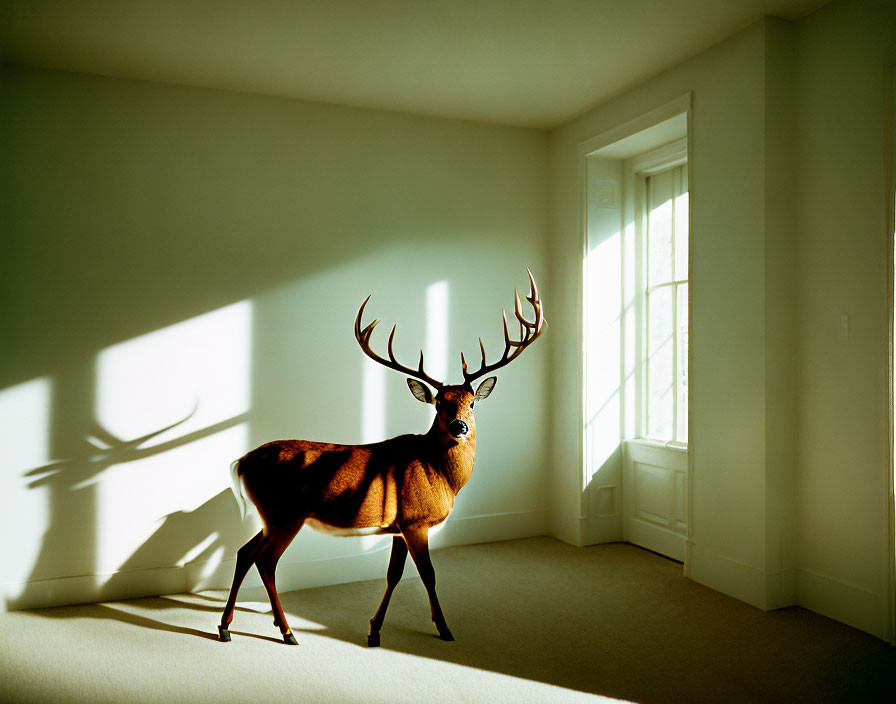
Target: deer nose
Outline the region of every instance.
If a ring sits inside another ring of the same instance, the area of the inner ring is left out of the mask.
[[[466,423],[462,420],[458,419],[453,419],[450,423],[448,427],[449,432],[455,437],[459,437],[467,434],[469,429]]]

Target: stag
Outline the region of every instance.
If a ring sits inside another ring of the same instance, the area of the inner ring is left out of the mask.
[[[239,588],[251,565],[256,565],[271,603],[275,622],[286,644],[298,644],[287,623],[275,586],[275,570],[279,559],[304,524],[333,535],[362,535],[385,534],[393,536],[386,591],[369,627],[368,646],[380,645],[380,632],[393,591],[401,578],[409,552],[430,598],[431,618],[442,640],[453,640],[435,592],[435,571],[429,555],[428,532],[449,517],[458,491],[469,481],[474,464],[476,437],[473,404],[488,397],[498,379],[489,375],[473,390],[473,382],[515,360],[545,329],[542,305],[533,276],[529,271],[530,292],[526,299],[535,311],[532,322],[524,316],[519,294],[515,291],[515,315],[519,325],[519,339],[513,339],[508,332],[506,312],[502,312],[504,329],[504,352],[498,361],[489,363],[480,337],[481,368],[471,372],[461,353],[463,384],[447,385],[426,374],[422,349],[417,370],[400,364],[393,353],[394,325],[388,340],[388,359],[371,350],[370,338],[378,319],[361,329],[361,320],[370,296],[362,303],[355,320],[354,335],[363,352],[374,361],[410,377],[406,381],[415,399],[435,406],[436,415],[427,434],[404,434],[375,444],[345,445],[299,440],[272,441],[251,451],[231,465],[234,492],[244,517],[247,510],[242,488],[257,510],[264,528],[237,551],[235,575],[219,628],[219,639],[225,643],[231,639],[230,629]]]

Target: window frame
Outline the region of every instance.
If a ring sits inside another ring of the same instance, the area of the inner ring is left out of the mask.
[[[673,395],[673,428],[671,441],[648,435],[648,408],[649,368],[647,355],[649,308],[648,298],[650,293],[662,287],[673,287],[673,358],[675,366],[676,388],[680,367],[677,327],[678,319],[678,292],[681,284],[688,284],[688,298],[690,302],[690,266],[687,279],[677,279],[648,287],[648,258],[647,247],[648,225],[648,177],[653,176],[688,164],[688,138],[684,137],[670,143],[625,160],[623,164],[624,183],[632,185],[634,213],[634,289],[636,293],[634,303],[634,345],[635,361],[634,378],[636,405],[634,417],[634,440],[686,450],[689,443],[679,440],[679,424],[683,421],[686,430],[687,420],[681,418],[677,389]],[[690,222],[688,222],[688,255],[690,258]],[[688,182],[690,193],[690,174]]]

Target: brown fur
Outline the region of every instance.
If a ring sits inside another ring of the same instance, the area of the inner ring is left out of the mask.
[[[234,579],[219,629],[221,640],[230,640],[229,624],[232,620],[239,586],[252,564],[256,564],[272,604],[275,625],[279,627],[286,643],[295,643],[277,594],[273,576],[280,557],[306,521],[318,529],[395,534],[388,572],[386,593],[371,623],[368,645],[379,645],[379,634],[391,594],[400,579],[407,554],[412,556],[430,599],[432,618],[443,640],[453,640],[435,593],[435,575],[428,552],[428,529],[446,519],[453,507],[455,496],[471,477],[475,455],[476,427],[472,410],[475,396],[470,386],[443,386],[435,398],[436,416],[428,433],[421,435],[402,435],[377,443],[362,445],[342,445],[300,440],[285,440],[268,443],[246,454],[237,464],[237,474],[264,523],[264,529],[238,551]],[[466,422],[467,433],[456,438],[449,432],[449,424],[456,419]]]
[[[473,391],[461,386],[444,388],[436,397],[437,414],[429,431],[422,435],[403,435],[368,445],[342,445],[300,440],[284,440],[268,443],[246,454],[239,462],[238,470],[247,494],[255,505],[268,533],[312,518],[336,528],[378,528],[386,534],[402,529],[437,525],[446,519],[453,507],[455,496],[471,477],[475,454],[475,419],[470,405],[473,401]],[[452,437],[446,427],[455,417],[463,420],[470,427],[467,436],[459,440]]]
[[[279,627],[286,643],[297,644],[285,618],[273,579],[277,562],[305,522],[320,530],[342,534],[394,533],[386,591],[371,624],[367,645],[379,646],[379,634],[392,593],[401,578],[407,555],[411,555],[429,597],[433,621],[442,639],[453,640],[436,595],[434,570],[429,556],[428,530],[449,517],[456,495],[471,477],[475,455],[476,431],[473,403],[490,395],[497,378],[486,378],[474,393],[471,382],[511,362],[544,331],[542,308],[533,276],[529,271],[531,291],[527,298],[535,312],[534,322],[523,317],[519,295],[515,296],[515,314],[520,326],[520,340],[511,340],[504,317],[505,350],[497,363],[487,364],[485,350],[480,338],[481,367],[470,373],[461,354],[464,385],[447,386],[425,374],[422,350],[417,370],[398,363],[392,350],[395,326],[388,340],[388,360],[374,352],[368,344],[377,319],[362,329],[361,321],[369,296],[360,307],[355,320],[354,334],[363,352],[376,362],[409,376],[408,385],[416,399],[436,405],[436,416],[427,434],[400,436],[368,445],[342,445],[300,440],[285,440],[268,443],[248,453],[236,463],[236,485],[241,481],[264,523],[264,528],[238,551],[233,582],[219,628],[220,640],[230,641],[229,630],[241,582],[252,565],[256,565],[273,607],[275,625]],[[438,389],[435,399],[423,381]]]

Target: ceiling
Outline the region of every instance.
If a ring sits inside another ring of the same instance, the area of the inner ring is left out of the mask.
[[[589,108],[673,66],[733,34],[766,14],[797,20],[825,4],[825,0],[269,0],[4,0],[0,5],[0,47],[4,62],[106,75],[281,96],[330,103],[530,127],[551,128],[572,119]]]

